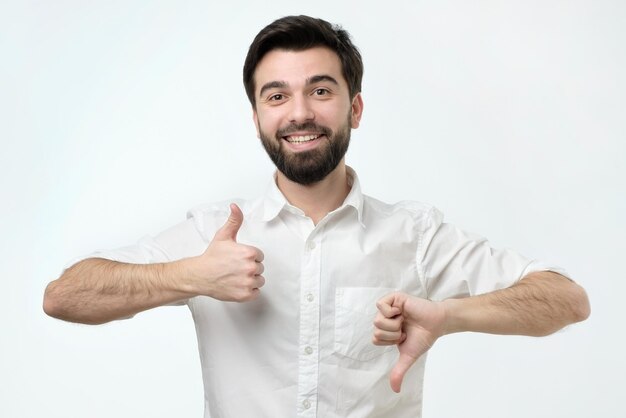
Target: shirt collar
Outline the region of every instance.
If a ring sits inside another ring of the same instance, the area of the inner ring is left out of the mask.
[[[351,189],[344,202],[340,209],[346,206],[351,206],[355,209],[357,214],[357,218],[362,227],[364,225],[362,220],[363,212],[363,202],[364,200],[360,185],[360,182],[356,173],[351,167],[347,166],[347,171],[348,183]]]
[[[276,181],[276,175],[275,173],[262,198],[258,199],[251,211],[251,215],[265,222],[269,222],[278,216],[282,210],[291,206],[277,186]],[[358,222],[362,225],[363,199],[359,180],[355,171],[350,167],[346,167],[347,171],[348,183],[351,188],[342,206],[335,210],[336,213],[348,206],[352,207],[356,210]]]

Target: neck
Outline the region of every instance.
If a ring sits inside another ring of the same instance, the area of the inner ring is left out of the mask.
[[[302,185],[294,182],[285,177],[281,172],[277,172],[277,186],[290,204],[300,209],[317,224],[322,219],[330,212],[341,206],[350,191],[345,163],[343,159],[338,166],[321,181],[310,185]]]

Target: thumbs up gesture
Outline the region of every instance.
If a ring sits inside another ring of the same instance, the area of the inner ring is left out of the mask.
[[[243,214],[237,205],[231,203],[230,207],[231,213],[224,225],[216,232],[212,241],[202,255],[191,259],[190,282],[194,294],[209,296],[219,300],[242,302],[252,300],[259,296],[260,289],[266,281],[262,275],[264,268],[262,263],[264,256],[262,251],[252,246],[237,243],[237,234],[243,222]]]
[[[439,303],[397,292],[385,296],[377,302],[378,312],[374,321],[374,329],[373,344],[378,345],[397,345],[399,353],[399,358],[390,375],[390,384],[393,391],[399,393],[404,375],[422,354],[429,350],[438,338],[444,334],[445,310]]]

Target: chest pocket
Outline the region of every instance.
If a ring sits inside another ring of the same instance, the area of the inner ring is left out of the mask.
[[[334,352],[356,360],[365,361],[375,358],[394,348],[394,346],[376,346],[372,343],[373,331],[373,322],[377,312],[376,301],[385,295],[396,290],[392,288],[346,287],[337,287],[335,295],[335,318],[334,341]]]

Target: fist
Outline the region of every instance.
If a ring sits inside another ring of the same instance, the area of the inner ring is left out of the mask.
[[[261,250],[255,247],[238,243],[237,234],[243,222],[243,214],[237,205],[231,203],[230,207],[231,213],[225,223],[215,234],[213,239],[203,254],[190,260],[191,264],[191,280],[194,293],[212,297],[219,300],[243,302],[252,300],[258,297],[265,280],[263,276],[264,267],[262,263],[264,256]]]
[[[377,302],[378,312],[374,321],[374,327],[373,344],[378,345],[397,345],[399,353],[398,361],[392,370],[390,376],[390,387],[396,392],[400,392],[402,381],[406,373],[422,354],[429,350],[438,338],[444,333],[445,311],[439,303],[397,292],[385,296]]]

